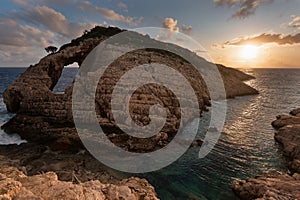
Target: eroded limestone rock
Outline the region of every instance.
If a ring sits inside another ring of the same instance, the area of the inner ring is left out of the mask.
[[[135,178],[131,178],[120,181],[118,184],[104,184],[97,180],[94,180],[77,184],[70,182],[59,181],[57,175],[53,172],[48,172],[43,174],[31,176],[27,176],[16,168],[4,166],[0,166],[0,199],[12,200],[15,199],[34,199],[38,200],[57,199],[69,199],[78,200],[87,199],[112,200],[119,199],[138,200],[142,199],[153,200],[158,199],[153,187],[144,179]]]
[[[57,83],[62,72],[64,66],[77,62],[80,65],[88,54],[102,41],[113,35],[122,32],[117,28],[109,28],[97,27],[81,37],[74,40],[69,44],[64,45],[58,52],[49,55],[42,59],[38,64],[31,66],[4,92],[3,97],[8,110],[18,114],[2,127],[7,133],[17,133],[24,139],[31,142],[35,142],[49,146],[54,150],[80,149],[82,145],[74,126],[72,112],[72,86],[66,89],[65,94],[55,94],[51,91]],[[199,112],[205,111],[210,104],[209,100],[210,96],[205,83],[200,75],[195,70],[192,65],[177,55],[160,50],[147,49],[143,49],[132,52],[121,57],[111,64],[99,82],[96,95],[96,109],[99,122],[103,130],[108,134],[109,138],[124,149],[137,152],[149,151],[163,147],[170,142],[177,132],[180,123],[181,115],[178,101],[168,89],[151,84],[144,87],[140,88],[135,92],[130,101],[130,108],[131,116],[137,124],[145,125],[150,121],[148,116],[150,105],[159,104],[167,108],[167,118],[166,123],[161,132],[154,136],[149,138],[148,142],[130,136],[122,135],[122,132],[115,123],[110,107],[110,99],[114,86],[120,77],[127,71],[138,65],[152,63],[160,63],[174,68],[187,78],[194,90],[197,96],[200,109]],[[220,71],[224,81],[227,97],[233,97],[242,95],[257,94],[257,91],[244,83],[243,81],[254,78],[237,70],[218,65]],[[137,41],[142,38],[146,41],[160,43],[146,36],[142,36],[134,32]],[[199,57],[199,61],[208,68],[212,64]],[[89,86],[88,78],[85,84]],[[182,51],[193,53],[183,49]],[[83,120],[87,118],[83,115]],[[83,103],[86,103],[82,97]],[[188,102],[189,98],[184,100]],[[144,146],[142,150],[140,146]]]

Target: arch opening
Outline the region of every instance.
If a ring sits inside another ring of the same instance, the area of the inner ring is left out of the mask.
[[[53,93],[58,94],[64,94],[65,90],[70,86],[71,86],[78,71],[79,67],[78,63],[77,62],[73,62],[75,63],[68,65],[64,67],[61,75],[57,83],[53,89]]]

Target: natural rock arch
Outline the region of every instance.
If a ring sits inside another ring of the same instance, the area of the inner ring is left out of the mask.
[[[96,27],[92,30],[81,37],[74,40],[70,43],[62,46],[59,51],[42,58],[38,64],[31,66],[13,83],[9,87],[3,94],[4,101],[9,111],[18,114],[2,127],[5,131],[20,134],[22,138],[31,141],[36,141],[47,144],[54,149],[69,148],[73,147],[77,148],[82,146],[73,123],[71,98],[72,96],[72,87],[67,88],[64,94],[54,94],[52,91],[61,76],[64,67],[75,62],[80,66],[87,55],[102,41],[111,36],[121,32],[122,30],[115,28]],[[169,64],[183,73],[190,74],[198,74],[196,73],[191,73],[192,66],[181,58],[172,54],[161,51],[147,50],[139,50],[123,57],[117,60],[112,66],[119,64],[123,65],[127,70],[138,63],[139,64],[148,63],[149,61],[156,62],[162,62],[167,59]],[[225,82],[225,86],[228,96],[244,95],[257,93],[258,92],[241,81],[253,78],[235,70],[219,66]],[[119,131],[114,122],[109,107],[109,103],[105,98],[104,101],[96,101],[98,111],[107,115],[100,115],[99,121],[102,126],[111,133],[115,133]],[[194,85],[198,98],[201,109],[204,110],[206,105],[209,105],[209,95],[202,77],[190,77],[191,85]],[[156,144],[166,145],[165,140],[170,140],[165,134],[173,134],[177,126],[169,126],[160,137],[156,137],[148,143],[150,149],[156,148]],[[108,82],[103,82],[105,91],[110,91],[114,78],[110,77],[116,72],[120,75],[123,74],[115,68],[111,73],[106,74]],[[116,141],[125,144],[134,143],[129,136],[117,137]],[[137,101],[137,105],[145,105],[143,98]],[[157,90],[159,96],[164,97],[161,90]],[[145,39],[152,40],[147,36],[135,35],[138,37],[145,37]],[[179,119],[173,108],[173,116]],[[134,145],[126,148],[139,148]],[[142,94],[147,91],[141,90]],[[137,58],[141,59],[136,62]]]

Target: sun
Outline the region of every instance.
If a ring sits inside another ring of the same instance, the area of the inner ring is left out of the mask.
[[[256,59],[254,58],[256,58],[259,51],[259,47],[258,47],[254,45],[245,45],[247,46],[243,46],[241,50],[241,57],[246,60]]]

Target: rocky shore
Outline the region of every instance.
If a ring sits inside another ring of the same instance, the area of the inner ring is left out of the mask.
[[[290,174],[267,174],[245,180],[239,180],[234,182],[232,186],[233,191],[242,199],[270,199],[293,200],[300,199],[300,109],[295,109],[290,112],[290,115],[279,115],[276,120],[272,122],[273,127],[278,130],[275,134],[275,140],[282,144],[284,153],[291,161],[286,164],[290,170]]]
[[[296,172],[300,173],[300,109],[296,109],[292,111],[291,110],[290,115],[281,115],[277,116],[277,120],[276,120],[271,124],[278,130],[275,135],[275,140],[282,144],[283,148],[284,154],[289,157],[291,161],[287,164],[292,172]]]
[[[103,184],[98,180],[88,181],[83,183],[79,182],[75,184],[72,182],[59,181],[57,175],[53,172],[42,173],[42,174],[31,176],[27,176],[16,168],[5,166],[0,166],[0,189],[1,187],[0,199],[12,200],[15,199],[32,199],[36,200],[53,199],[72,199],[76,200],[89,199],[109,200],[122,199],[130,200],[143,199],[158,199],[154,191],[154,188],[145,180],[137,178],[131,178],[121,181],[116,184]]]
[[[101,42],[111,36],[124,31],[117,28],[96,27],[68,44],[62,46],[59,51],[42,58],[38,64],[30,66],[18,79],[9,86],[2,96],[9,112],[17,113],[9,122],[1,127],[8,133],[17,133],[29,143],[18,145],[0,146],[0,154],[3,158],[0,162],[0,166],[11,166],[1,168],[0,172],[3,183],[1,188],[5,188],[7,184],[13,183],[12,191],[8,187],[3,194],[7,198],[15,199],[27,196],[38,199],[48,199],[64,197],[66,199],[64,195],[76,193],[76,199],[95,195],[102,199],[158,199],[153,187],[146,180],[135,178],[121,180],[121,175],[104,166],[90,155],[85,149],[78,136],[74,125],[72,113],[72,93],[73,85],[69,86],[63,94],[57,94],[52,91],[59,79],[65,66],[76,63],[80,66],[87,55]],[[138,90],[131,99],[130,103],[131,116],[139,124],[148,124],[149,106],[158,103],[168,108],[166,123],[161,132],[150,138],[140,139],[129,136],[121,131],[115,123],[110,108],[110,99],[113,88],[117,81],[125,72],[138,65],[154,62],[166,64],[181,72],[190,82],[197,95],[201,111],[206,111],[210,104],[210,96],[202,77],[193,71],[192,65],[180,57],[167,52],[148,49],[143,49],[127,54],[113,62],[99,82],[96,94],[96,110],[99,123],[111,141],[125,150],[136,152],[146,152],[155,150],[163,147],[171,141],[177,131],[181,116],[177,106],[178,102],[174,96],[168,89],[154,85],[148,85]],[[218,65],[219,70],[223,78],[227,97],[231,98],[244,95],[259,94],[256,90],[242,82],[254,78],[237,70]],[[136,39],[143,39],[153,42],[149,37],[136,34]],[[198,59],[206,66],[211,66],[212,64],[199,57]],[[52,186],[42,194],[40,192],[47,184]],[[58,184],[67,192],[63,193],[60,189],[54,192]],[[201,146],[201,141],[195,141],[192,146]],[[43,183],[39,187],[33,188],[35,183]],[[152,93],[156,94],[159,98],[153,98]],[[80,185],[74,185],[74,176],[76,181]],[[116,194],[115,198],[111,195]],[[100,189],[97,193],[94,191]]]

